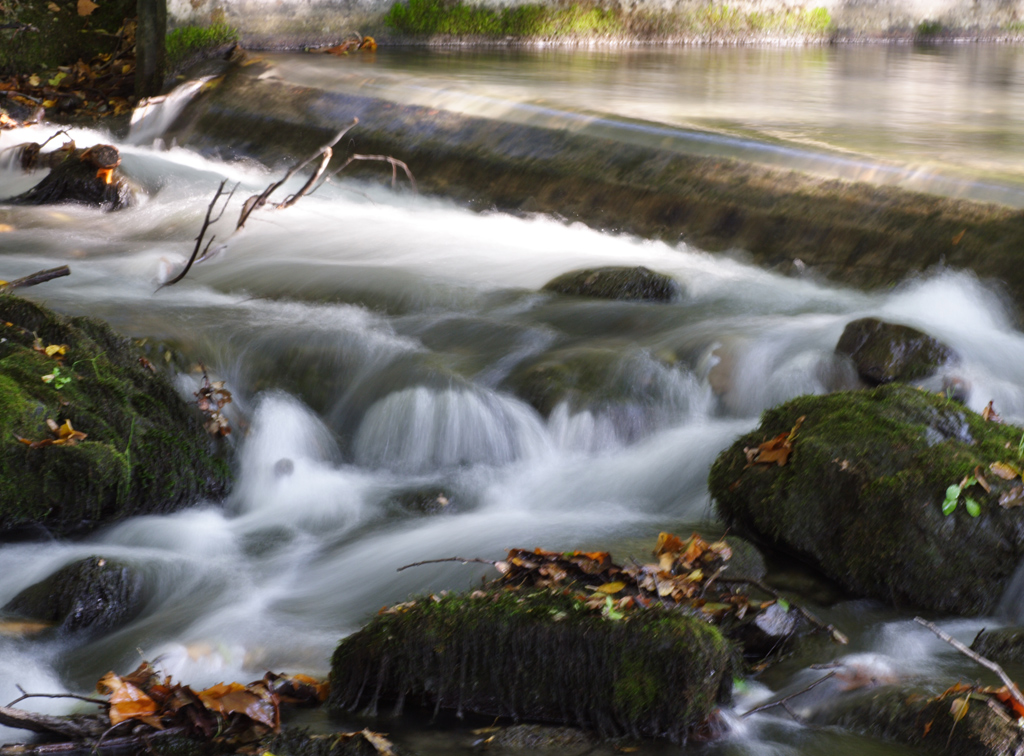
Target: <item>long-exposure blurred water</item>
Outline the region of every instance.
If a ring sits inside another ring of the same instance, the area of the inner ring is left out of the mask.
[[[203,503],[175,515],[134,518],[81,540],[19,543],[0,546],[0,605],[66,563],[95,554],[129,561],[144,573],[151,597],[141,616],[121,630],[87,643],[0,638],[0,704],[17,697],[16,684],[34,692],[85,691],[107,670],[133,668],[141,654],[191,685],[258,678],[267,669],[325,674],[332,647],[382,606],[421,592],[470,587],[486,572],[478,565],[431,565],[396,573],[407,563],[452,556],[496,558],[512,547],[607,548],[619,559],[643,553],[660,530],[719,532],[704,481],[713,458],[767,408],[790,397],[852,386],[855,378],[833,349],[847,321],[870,315],[919,327],[955,348],[964,360],[926,385],[954,376],[971,387],[968,404],[978,411],[992,399],[1005,421],[1024,423],[1024,343],[1015,308],[967,271],[930,271],[881,294],[771,274],[733,258],[534,217],[472,212],[450,202],[367,183],[332,184],[285,211],[259,211],[241,233],[229,236],[239,200],[214,230],[226,245],[176,286],[155,290],[187,260],[213,190],[222,177],[242,183],[236,198],[259,192],[274,176],[252,160],[218,161],[156,143],[151,131],[121,144],[124,171],[146,190],[140,206],[112,214],[78,207],[0,207],[0,274],[5,280],[67,262],[73,274],[24,293],[65,313],[94,315],[174,357],[186,396],[197,387],[200,361],[232,391],[235,488],[225,504]],[[379,53],[377,59],[275,58],[287,76],[362,78],[359,86],[403,88],[426,100],[467,102],[481,98],[510,112],[527,103],[566,113],[598,112],[653,127],[690,128],[764,145],[801,145],[816,154],[853,154],[867,166],[923,165],[964,181],[997,181],[1012,194],[1024,177],[1024,50],[968,46],[944,51],[897,48],[500,53]],[[901,679],[978,672],[903,612],[818,591],[806,603],[852,636],[848,648],[815,647],[749,687],[734,706],[738,713],[779,689],[797,689],[815,676],[806,665],[841,657]],[[651,744],[646,753],[729,754],[898,754],[912,751],[833,731],[810,730],[770,714],[739,721],[719,742],[680,748]],[[613,363],[614,396],[583,407],[562,403],[546,419],[509,390],[509,377],[523,365],[581,354]],[[674,275],[686,289],[680,302],[659,305],[572,299],[538,291],[547,280],[570,269],[611,264],[642,265]],[[417,730],[404,737],[421,754],[470,752],[466,732]],[[401,504],[417,491],[446,491],[452,511],[424,516]],[[14,195],[39,180],[4,161],[0,174],[0,197]],[[998,618],[945,621],[942,627],[968,643],[979,628],[1007,622]],[[0,148],[47,138],[54,128],[35,127],[3,135]],[[107,134],[75,128],[78,145],[111,140]],[[40,710],[67,711],[67,701],[40,701]]]

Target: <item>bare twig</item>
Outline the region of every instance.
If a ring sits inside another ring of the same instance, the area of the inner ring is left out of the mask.
[[[326,168],[333,155],[333,149],[329,146],[324,148],[321,154],[321,163],[300,190],[287,198],[276,206],[277,209],[285,209],[292,206],[303,196],[307,194],[321,176]]]
[[[840,645],[847,645],[849,641],[847,636],[831,624],[825,623],[807,609],[783,597],[781,593],[759,580],[751,578],[729,578],[719,576],[717,582],[729,584],[749,584],[776,598],[784,600],[813,625],[829,633],[833,640]]]
[[[46,270],[38,271],[29,275],[14,280],[0,286],[0,290],[28,287],[43,283],[57,278],[70,275],[70,268],[66,265],[55,268]]]
[[[753,714],[758,713],[777,706],[781,706],[796,719],[800,719],[787,703],[793,699],[811,690],[835,675],[838,672],[835,670],[828,673],[824,676],[816,680],[804,688],[775,701],[767,703],[749,710],[740,716],[745,718]]]
[[[29,698],[67,698],[80,700],[109,708],[110,704],[109,701],[75,694],[66,693],[62,694],[28,693],[19,685],[18,688],[23,694],[6,705],[8,708]]]
[[[69,133],[65,129],[60,129],[41,144],[39,146],[40,150],[59,135],[63,134],[73,141],[73,139]]]
[[[325,179],[323,183],[325,183],[345,169],[352,163],[358,161],[377,161],[390,163],[392,167],[392,186],[394,189],[397,179],[397,169],[401,168],[409,180],[414,192],[418,191],[418,189],[413,175],[406,163],[390,156],[380,155],[371,155],[353,154],[338,168],[329,174]]]
[[[236,226],[236,230],[241,229],[252,213],[257,209],[264,206],[272,193],[278,189],[299,171],[327,152],[332,152],[334,146],[343,138],[346,133],[358,123],[358,118],[354,118],[352,122],[334,136],[332,140],[318,149],[315,153],[287,171],[284,177],[278,181],[272,183],[258,195],[253,195],[246,200]],[[308,192],[308,187],[304,187],[295,198],[296,200]],[[316,174],[318,178],[323,169]]]
[[[1003,682],[1010,694],[1020,706],[1024,708],[1024,697],[1014,681],[1008,675],[999,664],[977,653],[930,622],[920,617],[914,617],[914,621],[926,627],[941,639],[974,661],[986,667],[997,674]]]
[[[472,563],[476,563],[487,564],[493,566],[497,565],[495,561],[487,560],[476,558],[449,557],[445,558],[421,561],[406,565],[395,570],[399,572],[409,568],[430,564],[449,562],[459,562],[463,564]]]
[[[203,239],[207,230],[211,224],[218,221],[222,216],[231,198],[238,187],[237,183],[224,200],[220,213],[214,218],[210,219],[214,209],[223,192],[228,179],[223,179],[207,209],[206,215],[200,232],[196,239],[195,247],[190,258],[184,268],[177,276],[161,285],[158,289],[175,284],[184,278],[194,263],[199,254]],[[204,257],[216,237],[212,235],[203,252]]]

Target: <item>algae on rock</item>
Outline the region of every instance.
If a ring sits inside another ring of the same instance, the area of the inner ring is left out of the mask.
[[[609,266],[601,268],[577,270],[560,275],[543,286],[543,290],[564,294],[614,300],[666,302],[677,300],[682,296],[682,289],[679,283],[670,276],[650,270],[644,266],[630,267]]]
[[[26,300],[0,293],[0,509],[0,533],[15,528],[43,528],[56,535],[67,535],[138,514],[164,512],[196,502],[199,498],[223,496],[228,486],[228,465],[212,456],[195,407],[189,407],[166,378],[143,367],[127,339],[118,336],[105,323],[82,317],[67,319]],[[48,420],[61,424],[66,420],[88,437],[75,445],[54,445],[33,448],[17,438],[38,442],[52,437]],[[66,346],[66,354],[46,355],[38,346]]]
[[[613,622],[587,609],[582,602],[558,592],[498,590],[418,599],[378,615],[363,629],[343,640],[332,657],[330,709],[378,711],[385,704],[400,711],[406,702],[444,709],[584,727],[605,736],[659,737],[682,742],[729,694],[736,661],[731,646],[717,629],[695,616],[653,608]]]
[[[744,436],[718,457],[710,472],[708,487],[726,524],[739,533],[807,561],[854,593],[876,597],[890,603],[965,614],[989,614],[997,605],[1005,585],[1024,553],[1024,508],[1001,506],[1020,484],[989,475],[990,493],[975,485],[970,494],[980,503],[980,516],[973,518],[960,506],[948,517],[941,512],[946,488],[992,463],[1016,461],[1021,429],[990,422],[956,402],[905,385],[891,384],[871,390],[800,397],[764,413],[760,428]],[[787,465],[750,464],[744,450],[758,447],[764,440],[788,433],[803,415]]]

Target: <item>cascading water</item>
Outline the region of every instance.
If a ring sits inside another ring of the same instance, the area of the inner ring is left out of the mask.
[[[1024,338],[997,292],[968,273],[939,270],[883,293],[867,294],[809,279],[787,278],[689,247],[611,234],[546,218],[471,212],[448,202],[362,183],[330,185],[285,211],[261,211],[235,236],[224,223],[213,229],[226,246],[175,287],[156,289],[184,263],[212,192],[222,176],[241,184],[237,197],[258,192],[271,178],[270,170],[251,161],[224,162],[150,144],[162,131],[148,125],[122,145],[123,170],[144,189],[141,204],[110,215],[79,207],[0,207],[3,276],[8,279],[57,264],[70,264],[73,276],[25,293],[64,312],[100,316],[128,335],[147,338],[185,369],[179,380],[186,396],[198,386],[190,365],[203,362],[233,391],[235,489],[223,506],[208,502],[177,514],[134,518],[76,542],[15,543],[0,547],[0,605],[66,563],[95,554],[130,562],[144,574],[149,599],[140,616],[122,630],[84,643],[0,639],[0,700],[14,699],[17,684],[36,693],[87,689],[104,671],[134,667],[139,652],[191,685],[254,679],[268,669],[324,673],[333,646],[383,605],[423,591],[468,588],[484,571],[469,565],[431,565],[397,573],[404,564],[450,556],[498,558],[510,547],[607,548],[622,559],[642,548],[661,530],[717,529],[704,482],[712,459],[767,408],[794,395],[842,389],[856,379],[833,349],[847,321],[871,315],[920,327],[955,348],[963,360],[931,380],[956,377],[970,386],[969,406],[979,411],[991,399],[1008,422],[1024,422]],[[844,601],[815,609],[852,635],[850,650],[840,661],[881,676],[911,678],[926,668],[971,669],[908,616],[865,601]],[[542,283],[567,270],[606,264],[642,265],[677,276],[686,290],[678,303],[652,304],[578,300],[539,292]],[[683,750],[719,754],[905,753],[855,736],[810,731],[769,713],[733,722],[731,734],[715,744]],[[545,417],[513,390],[518,370],[572,358],[603,376],[587,393],[558,399]],[[807,683],[806,660],[795,660],[739,696],[736,712]],[[0,197],[19,193],[39,179],[0,163]],[[409,502],[440,491],[447,510],[428,515]],[[945,622],[946,628],[966,641],[987,621]],[[420,741],[421,753],[459,751],[462,741],[454,736],[442,744]],[[43,141],[51,130],[36,126],[16,133],[19,140]],[[75,129],[78,145],[110,140],[105,134]],[[41,701],[36,708],[63,712],[67,702]],[[166,122],[156,103],[143,123]]]

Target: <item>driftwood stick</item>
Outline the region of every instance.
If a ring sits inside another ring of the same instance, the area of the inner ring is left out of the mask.
[[[396,186],[397,168],[401,168],[409,180],[414,192],[418,192],[418,190],[414,176],[406,163],[390,156],[380,155],[371,155],[353,154],[338,168],[333,171],[325,178],[324,183],[336,176],[351,164],[357,161],[377,161],[390,163],[392,167],[392,188]]]
[[[926,627],[941,639],[969,658],[996,673],[1000,678],[1015,701],[1024,708],[1024,697],[1016,684],[1008,675],[999,664],[977,653],[930,622],[920,617],[915,617],[914,621]]]
[[[192,254],[184,268],[177,276],[161,285],[158,289],[175,284],[184,278],[194,263],[200,251],[205,234],[211,224],[219,220],[222,216],[230,200],[238,186],[238,184],[228,193],[220,212],[216,218],[210,218],[228,180],[224,179],[220,184],[213,198],[208,206],[205,218],[199,234],[196,238],[196,243]],[[215,234],[209,240],[203,252],[204,257],[215,238]]]
[[[463,564],[472,563],[480,563],[495,566],[496,562],[494,561],[475,558],[449,557],[451,558],[446,558],[427,560],[405,565],[397,569],[397,573],[409,568],[430,564],[450,562],[459,562]]]
[[[276,206],[277,209],[285,209],[294,205],[300,198],[308,193],[322,175],[333,155],[333,148],[329,146],[324,148],[321,154],[321,161],[318,167],[299,191],[287,198]]]
[[[39,271],[7,283],[0,288],[10,289],[27,287],[36,285],[61,277],[70,275],[70,270],[67,264],[56,268]]]
[[[740,716],[745,718],[751,715],[777,706],[781,706],[787,710],[790,714],[799,719],[788,705],[789,701],[811,690],[835,675],[838,670],[833,670],[802,689],[787,695],[778,700],[761,705],[749,710]]]
[[[841,645],[848,645],[848,637],[833,625],[824,622],[811,612],[800,605],[786,599],[775,589],[759,580],[751,578],[730,578],[719,576],[717,582],[728,584],[749,584],[778,599],[784,600],[813,625],[829,633],[833,640]]]
[[[343,138],[346,133],[358,123],[358,118],[354,118],[352,122],[335,135],[331,140],[320,148],[312,155],[288,170],[283,178],[278,181],[272,183],[258,195],[253,195],[246,200],[236,226],[236,230],[241,229],[252,213],[257,209],[264,206],[272,193],[278,189],[299,171],[327,152],[332,152],[335,145]],[[296,200],[308,192],[308,187],[304,187],[295,199]]]
[[[71,718],[47,715],[23,710],[11,707],[0,707],[0,725],[45,734],[56,734],[78,740],[92,739],[102,732],[101,727],[98,733],[95,723],[77,721]]]

